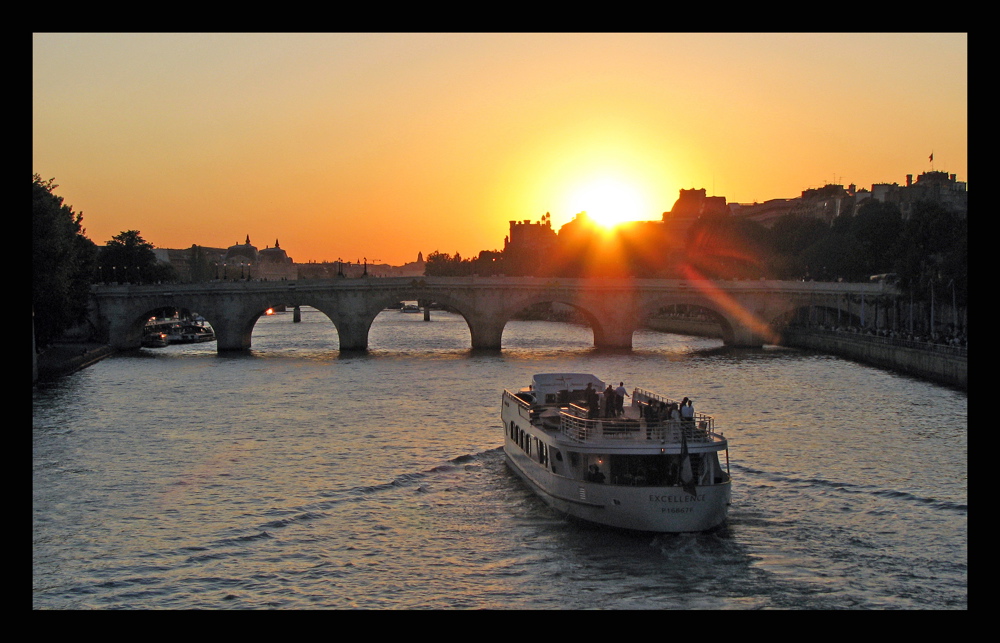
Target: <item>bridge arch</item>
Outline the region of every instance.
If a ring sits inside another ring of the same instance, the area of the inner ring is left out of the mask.
[[[127,350],[141,347],[146,323],[155,313],[168,309],[200,314],[215,329],[212,319],[214,315],[210,307],[206,308],[205,303],[196,297],[176,297],[168,292],[160,295],[152,295],[134,298],[118,310],[116,314],[105,319],[99,319],[95,327],[102,329],[104,337],[115,348]]]
[[[735,344],[736,334],[732,320],[721,308],[717,303],[706,297],[684,294],[682,295],[666,295],[650,298],[639,310],[638,320],[639,324],[644,324],[650,318],[666,307],[678,305],[693,307],[704,312],[709,318],[720,326],[722,339],[724,344]]]
[[[876,305],[880,298],[890,301],[899,293],[885,284],[863,284],[757,281],[717,282],[706,280],[550,279],[493,277],[485,278],[456,278],[430,277],[418,279],[394,278],[267,282],[215,282],[198,284],[93,286],[92,326],[107,330],[107,340],[118,349],[140,346],[142,325],[149,311],[168,306],[192,309],[203,315],[216,331],[218,351],[248,349],[254,325],[266,309],[278,304],[314,306],[332,320],[340,339],[340,350],[366,350],[371,322],[388,306],[407,299],[439,302],[462,316],[471,331],[473,348],[500,349],[503,328],[519,311],[539,302],[559,302],[579,309],[593,329],[595,346],[602,348],[630,348],[632,335],[655,310],[670,304],[691,304],[704,309],[719,321],[725,344],[751,346],[774,341],[783,319],[804,306],[846,307],[851,315],[851,298],[863,298]]]
[[[340,351],[363,351],[368,349],[371,328],[376,318],[388,308],[401,301],[416,301],[433,302],[446,307],[461,316],[468,326],[475,346],[476,331],[471,320],[475,317],[470,313],[468,302],[447,292],[428,290],[419,281],[403,287],[374,293],[363,302],[354,302],[349,306],[340,300],[325,312],[333,319],[340,337]]]
[[[544,303],[556,303],[569,306],[582,315],[593,332],[595,346],[601,346],[607,343],[607,334],[600,318],[593,310],[593,306],[577,297],[565,292],[535,292],[513,297],[504,305],[497,321],[502,321],[496,341],[496,349],[501,347],[502,334],[508,323],[523,311]]]

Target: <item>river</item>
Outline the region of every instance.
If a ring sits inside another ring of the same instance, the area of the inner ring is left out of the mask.
[[[216,355],[215,343],[173,346],[118,355],[33,390],[33,608],[47,609],[967,609],[967,393],[819,353],[787,348],[729,349],[716,340],[639,330],[631,352],[596,351],[587,327],[544,321],[508,322],[501,353],[473,353],[468,329],[461,316],[435,311],[429,323],[421,316],[386,310],[374,321],[368,354],[339,354],[336,329],[322,313],[305,307],[299,324],[289,312],[259,319],[249,354]],[[567,520],[546,507],[506,467],[501,450],[500,392],[528,384],[532,373],[556,371],[591,372],[604,379],[695,401],[696,411],[713,415],[730,442],[732,504],[726,527],[713,533],[660,535],[618,531]]]

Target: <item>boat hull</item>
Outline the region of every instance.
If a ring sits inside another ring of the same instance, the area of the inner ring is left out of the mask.
[[[594,483],[566,478],[555,475],[532,462],[524,463],[517,452],[505,450],[507,464],[543,501],[556,511],[582,520],[619,528],[655,532],[699,532],[712,530],[724,524],[727,518],[731,495],[731,482],[696,487],[692,495],[679,486],[623,486]]]

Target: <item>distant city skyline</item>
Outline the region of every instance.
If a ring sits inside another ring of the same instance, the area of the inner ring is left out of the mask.
[[[136,229],[156,247],[229,246],[245,239],[278,239],[298,263],[367,257],[370,263],[403,264],[434,251],[467,255],[502,247],[510,220],[538,219],[548,211],[556,230],[584,209],[599,219],[658,220],[684,189],[699,188],[741,204],[798,196],[804,190],[834,183],[867,188],[936,169],[967,181],[967,34],[35,34],[33,38],[33,171],[59,185],[55,193],[82,215],[88,237],[100,245],[123,230]]]

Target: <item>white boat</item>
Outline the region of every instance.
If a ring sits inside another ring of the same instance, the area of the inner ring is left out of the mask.
[[[145,323],[142,344],[145,347],[162,347],[172,343],[176,343],[180,337],[181,326],[177,319],[151,319]]]
[[[173,343],[197,343],[202,342],[215,341],[216,337],[213,330],[210,326],[197,324],[188,324],[182,326],[177,340],[172,340]]]
[[[401,312],[406,313],[419,313],[422,311],[417,304],[405,304],[400,310]]]
[[[551,373],[534,375],[531,385],[516,392],[504,390],[501,413],[504,425],[504,448],[507,464],[550,506],[562,513],[602,525],[649,532],[700,532],[718,527],[726,521],[731,493],[727,439],[717,431],[712,417],[697,412],[692,419],[666,419],[663,412],[673,401],[636,387],[630,395],[630,402],[611,417],[600,417],[588,407],[588,387],[602,394],[606,384],[590,373]],[[720,452],[725,454],[725,464],[720,461]]]

